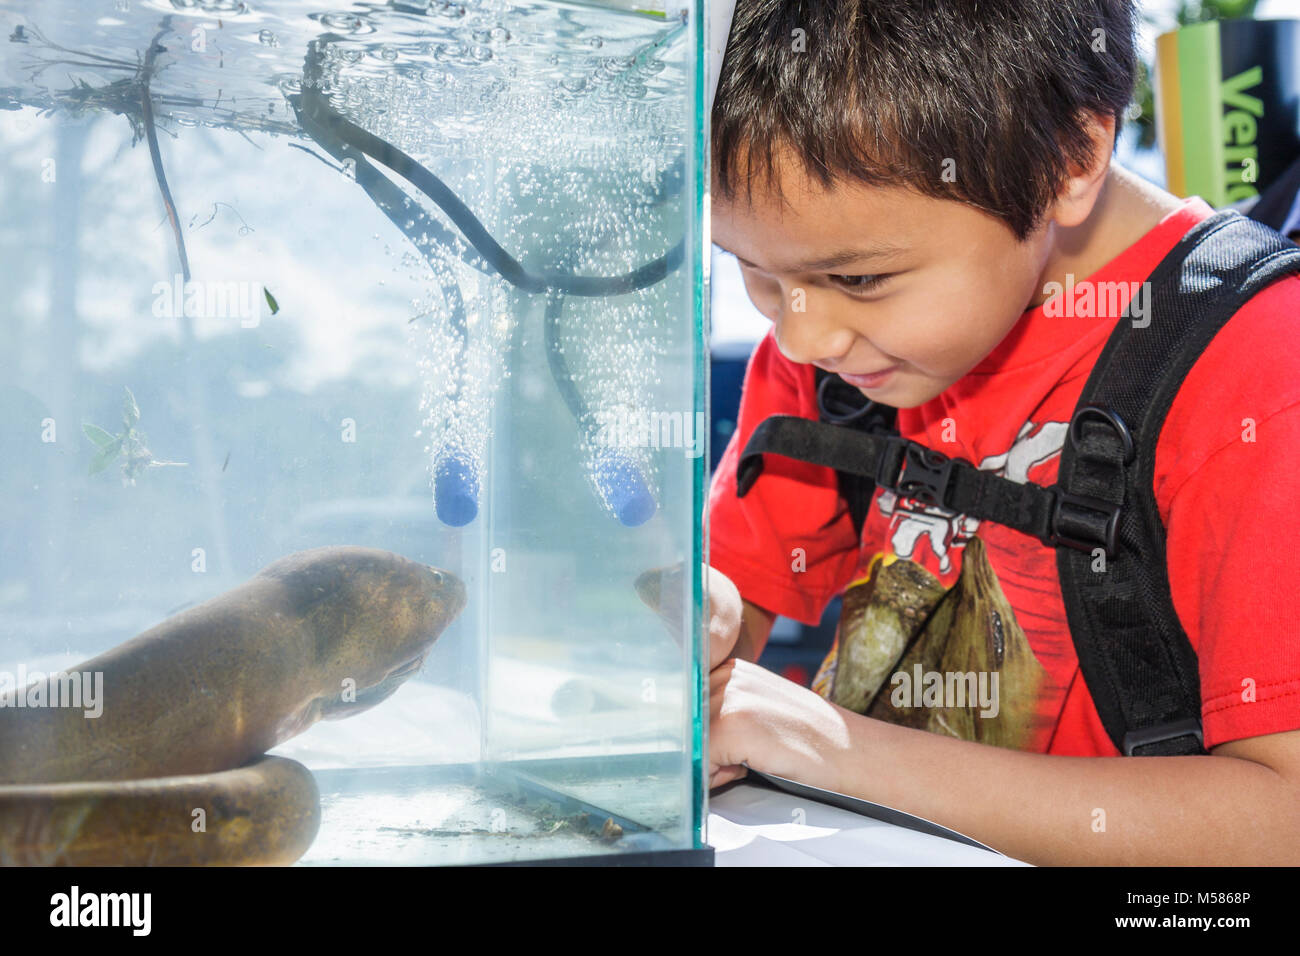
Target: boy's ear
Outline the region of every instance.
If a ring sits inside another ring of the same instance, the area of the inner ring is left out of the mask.
[[[1103,116],[1087,111],[1085,121],[1092,144],[1092,155],[1089,167],[1085,169],[1071,161],[1069,168],[1069,177],[1063,185],[1054,204],[1051,219],[1063,227],[1074,227],[1085,221],[1092,210],[1105,182],[1115,142],[1115,120],[1113,116]]]

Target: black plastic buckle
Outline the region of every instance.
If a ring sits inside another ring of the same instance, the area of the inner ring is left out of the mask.
[[[1053,546],[1065,546],[1088,553],[1098,546],[1102,546],[1107,557],[1114,558],[1118,553],[1118,531],[1121,506],[1095,497],[1069,493],[1056,486],[1051,518],[1051,529],[1047,543]],[[1107,520],[1102,538],[1089,540],[1059,532],[1063,506],[1104,515]]]
[[[1195,737],[1199,751],[1204,751],[1203,733],[1200,721],[1195,719],[1190,719],[1126,732],[1122,740],[1124,756],[1134,756],[1134,749],[1184,737]]]
[[[946,497],[954,466],[957,461],[913,441],[896,436],[886,439],[887,449],[881,460],[876,477],[877,484],[903,497],[940,507],[947,507]],[[899,462],[897,472],[892,477],[887,473],[892,470],[889,466],[894,460]]]

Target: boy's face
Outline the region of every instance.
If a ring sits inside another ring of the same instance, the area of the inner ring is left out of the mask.
[[[1042,299],[1040,279],[1051,248],[1048,220],[1022,244],[999,219],[958,202],[928,198],[906,189],[842,182],[827,190],[802,175],[788,173],[798,163],[781,163],[780,188],[787,204],[755,185],[752,205],[741,191],[732,203],[721,203],[716,191],[712,208],[712,240],[739,258],[747,291],[756,308],[774,323],[777,345],[788,359],[839,374],[873,400],[895,407],[914,407],[934,398],[976,366],[1013,328],[1025,310]],[[862,377],[890,368],[883,376]]]

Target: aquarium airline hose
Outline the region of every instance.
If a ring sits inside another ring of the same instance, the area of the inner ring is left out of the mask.
[[[480,271],[501,276],[524,292],[548,294],[546,330],[548,365],[564,400],[581,429],[589,436],[595,424],[559,350],[558,327],[565,295],[593,297],[627,294],[657,284],[682,265],[685,252],[684,238],[665,254],[627,273],[616,276],[585,276],[564,272],[531,273],[492,237],[481,221],[443,181],[403,151],[353,123],[331,108],[319,88],[319,44],[336,38],[327,35],[311,43],[302,92],[289,97],[304,131],[340,162],[349,161],[357,181],[390,220],[427,256],[433,243],[452,249],[456,244],[452,235],[420,210],[412,210],[406,193],[367,161],[371,158],[402,177],[439,207],[458,228],[475,254],[463,249],[459,258]],[[650,518],[657,508],[641,465],[631,456],[614,448],[601,448],[591,464],[591,477],[607,507],[624,526],[638,526]],[[473,461],[465,450],[453,447],[441,456],[434,478],[435,501],[440,519],[452,526],[466,525],[477,515],[479,488]],[[463,305],[457,293],[456,304],[448,297],[460,335],[465,336]],[[425,232],[417,238],[414,226],[418,222]]]

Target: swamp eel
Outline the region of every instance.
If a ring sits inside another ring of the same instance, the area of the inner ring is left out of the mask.
[[[300,763],[263,754],[319,721],[352,716],[384,700],[421,667],[435,640],[466,605],[466,588],[454,575],[388,552],[361,547],[329,547],[294,553],[269,565],[244,584],[182,612],[72,671],[102,674],[103,706],[96,719],[73,707],[0,707],[0,863],[90,865],[99,863],[228,864],[293,862],[311,844],[319,825],[319,799],[313,777]],[[46,701],[54,697],[49,677]]]

